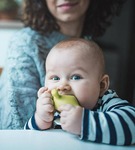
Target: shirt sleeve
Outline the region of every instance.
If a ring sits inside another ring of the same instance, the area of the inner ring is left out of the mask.
[[[115,103],[110,105],[108,101],[107,105],[109,106],[107,106],[105,111],[92,111],[85,109],[83,114],[82,129],[81,138],[82,140],[86,140],[93,141],[99,143],[104,143],[114,145],[130,145],[135,143],[135,107],[131,106],[128,102],[124,100],[120,100],[119,98],[116,98]],[[110,100],[113,101],[113,100],[114,99]]]
[[[24,130],[40,130],[36,124],[34,114],[26,123],[24,127]]]
[[[35,119],[35,115],[34,115],[25,123],[24,130],[41,130],[37,125]],[[51,128],[56,129],[61,129],[61,125],[59,121],[60,117],[58,112],[55,112],[54,114],[54,118],[53,123]]]

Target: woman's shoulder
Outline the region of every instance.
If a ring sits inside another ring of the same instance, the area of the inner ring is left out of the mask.
[[[25,44],[36,43],[40,44],[40,42],[43,46],[43,43],[48,43],[49,46],[50,44],[50,46],[55,44],[64,39],[68,37],[64,35],[59,32],[55,31],[51,32],[53,33],[46,34],[42,34],[35,30],[29,27],[25,27],[21,29],[16,32],[12,37],[11,42],[13,41],[14,44],[16,40],[17,43],[21,43],[25,42]]]
[[[25,27],[19,30],[15,33],[13,34],[9,43],[9,50],[11,54],[11,51],[15,51],[13,52],[20,51],[18,52],[24,52],[24,51],[28,53],[30,51],[38,51],[42,49],[42,47],[46,47],[45,40],[45,35],[43,35],[34,30],[29,27]],[[43,46],[40,46],[41,45]],[[38,48],[39,47],[41,48]],[[23,48],[23,51],[22,50]]]
[[[25,27],[19,30],[12,36],[12,40],[15,41],[21,41],[22,42],[24,41],[27,42],[25,41],[29,42],[34,40],[35,39],[39,38],[41,35],[37,32],[29,27]]]
[[[42,34],[37,31],[32,29],[29,27],[25,27],[21,29],[14,34],[11,39],[9,45],[9,50],[11,54],[11,51],[17,51],[24,52],[29,53],[29,51],[31,51],[37,53],[39,52],[37,51],[43,52],[43,53],[47,52],[56,44],[60,41],[65,39],[68,38],[68,37],[64,35],[59,32],[53,31],[52,33],[48,34]],[[23,51],[22,50],[23,48]]]
[[[29,34],[27,35],[32,34],[36,34],[36,31],[31,29],[30,27],[24,27],[17,31],[17,34]]]

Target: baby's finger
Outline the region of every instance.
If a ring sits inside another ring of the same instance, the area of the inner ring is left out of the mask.
[[[48,88],[46,87],[41,87],[38,91],[37,96],[40,97],[40,95],[46,91],[47,91]]]
[[[64,118],[60,118],[60,122],[62,126],[66,123],[66,119]]]
[[[53,111],[54,113],[54,106],[49,104],[47,105],[45,105],[43,106],[45,111],[48,112],[52,113]]]
[[[68,112],[66,111],[61,111],[60,116],[60,117],[64,117],[68,116]]]
[[[40,105],[45,105],[49,104],[53,105],[53,102],[51,98],[50,97],[48,98],[44,98],[40,97],[39,99],[38,97],[37,103]]]
[[[63,104],[65,105],[61,105],[58,109],[60,112],[63,111],[68,111],[75,106],[71,105],[72,104]]]
[[[48,91],[46,91],[40,95],[40,98],[44,99],[43,98],[45,99],[48,98],[52,98],[52,96],[49,92],[48,94]]]

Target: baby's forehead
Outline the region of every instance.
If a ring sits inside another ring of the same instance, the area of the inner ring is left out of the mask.
[[[51,50],[49,54],[49,56],[55,55],[57,53],[61,54],[62,53],[68,53],[68,55],[71,55],[76,53],[77,54],[84,56],[89,57],[89,59],[93,57],[95,61],[96,60],[98,59],[100,61],[101,59],[105,59],[103,57],[103,53],[101,48],[98,45],[98,44],[91,40],[91,41],[83,39],[79,39],[75,38],[77,39],[70,39],[62,41],[55,45]]]
[[[52,49],[49,54],[49,57],[47,57],[47,60],[52,61],[59,57],[60,57],[60,59],[67,59],[68,57],[69,61],[71,58],[75,60],[77,59],[79,62],[79,60],[83,60],[85,62],[93,65],[97,65],[98,67],[96,68],[103,68],[99,70],[104,70],[104,63],[104,58],[102,50],[96,43],[92,41],[80,40],[70,40],[68,41],[63,41],[59,43],[55,46]],[[66,55],[66,58],[65,57]]]

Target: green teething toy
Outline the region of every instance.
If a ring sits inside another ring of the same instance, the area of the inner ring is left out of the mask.
[[[53,98],[54,106],[57,111],[59,107],[64,104],[70,104],[74,106],[79,106],[79,104],[77,100],[74,96],[70,95],[60,95],[58,92],[58,90],[54,89],[51,91]]]

